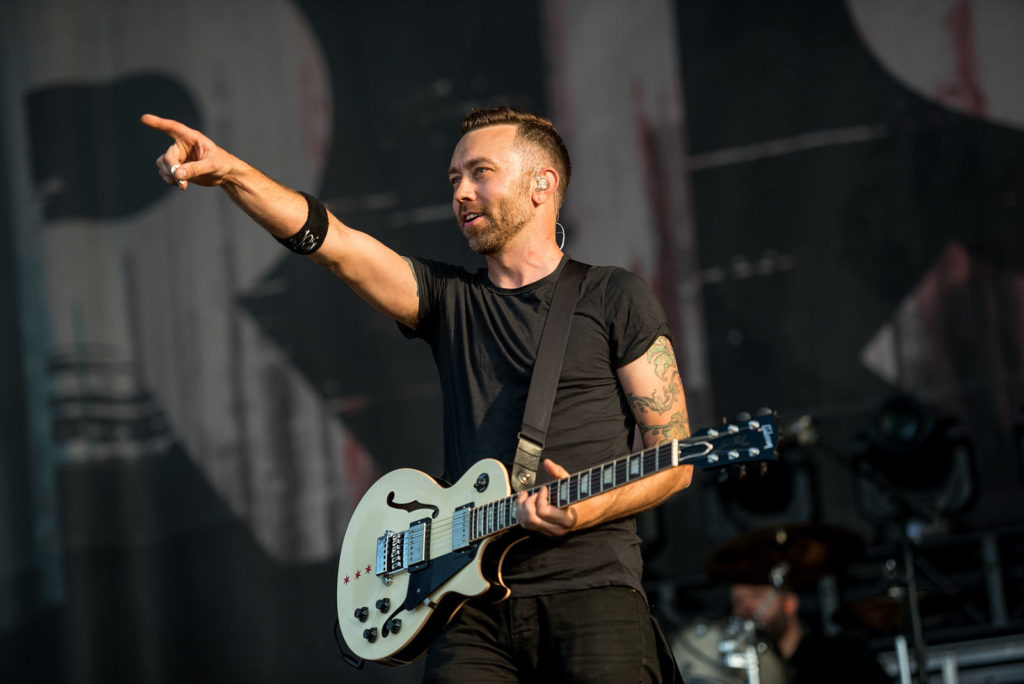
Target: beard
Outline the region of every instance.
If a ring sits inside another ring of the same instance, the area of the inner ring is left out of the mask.
[[[485,256],[500,252],[525,226],[531,218],[528,195],[520,196],[515,195],[502,198],[494,202],[490,207],[486,206],[480,208],[481,218],[476,220],[481,224],[472,226],[460,225],[462,231],[468,242],[470,249],[479,254]]]

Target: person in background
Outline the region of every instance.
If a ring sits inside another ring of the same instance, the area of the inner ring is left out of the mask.
[[[809,632],[799,617],[800,599],[797,593],[785,587],[779,589],[770,584],[735,584],[730,587],[731,614],[741,619],[754,621],[758,631],[772,642],[785,664],[790,684],[887,684],[891,681],[874,656],[862,642],[841,636],[828,636]]]

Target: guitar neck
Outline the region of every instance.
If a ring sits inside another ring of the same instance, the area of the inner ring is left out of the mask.
[[[688,444],[679,440],[674,440],[624,456],[545,485],[534,487],[527,492],[531,495],[540,492],[543,486],[548,488],[548,501],[551,505],[562,508],[626,485],[654,474],[682,464],[687,452],[702,456],[710,450],[710,445],[704,441]],[[517,494],[470,509],[469,516],[472,542],[517,526]]]
[[[737,466],[744,467],[749,463],[773,460],[776,446],[777,425],[774,416],[769,415],[758,419],[707,429],[685,440],[674,440],[627,455],[547,484],[549,505],[563,508],[679,465],[692,465],[703,470]],[[518,525],[516,504],[517,494],[479,506],[469,504],[457,510],[458,537],[463,544],[476,541]],[[532,495],[542,490],[539,486],[527,491]]]

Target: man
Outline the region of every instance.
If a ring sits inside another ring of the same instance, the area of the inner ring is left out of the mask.
[[[748,620],[753,620],[759,631],[773,642],[786,666],[790,684],[881,684],[891,681],[872,654],[861,642],[841,637],[829,637],[807,633],[799,617],[800,598],[798,594],[787,588],[778,589],[769,584],[736,584],[729,587],[733,615]]]
[[[169,134],[175,141],[156,163],[168,184],[218,186],[270,234],[329,269],[372,306],[396,320],[406,335],[424,338],[432,347],[443,391],[446,478],[455,481],[479,458],[496,457],[511,465],[537,345],[554,285],[567,260],[556,241],[556,222],[571,175],[571,162],[557,131],[548,119],[506,108],[476,111],[466,117],[448,172],[456,221],[472,249],[486,258],[486,267],[473,274],[457,267],[399,255],[369,235],[346,226],[316,200],[281,185],[183,124],[146,114],[142,122]],[[501,568],[512,597],[498,606],[468,602],[429,650],[426,681],[523,681],[558,677],[570,681],[658,681],[658,651],[641,585],[641,561],[634,517],[689,485],[692,468],[674,468],[562,509],[549,505],[546,491],[519,494],[517,516],[530,538],[513,547]],[[586,273],[575,310],[538,481],[558,478],[629,453],[635,424],[646,446],[690,434],[684,396],[663,310],[640,279],[617,267],[591,267]]]

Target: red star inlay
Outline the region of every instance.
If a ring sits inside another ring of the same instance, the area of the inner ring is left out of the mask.
[[[355,573],[355,577],[356,579],[360,578],[361,574],[360,570]]]
[[[343,581],[344,581],[344,584],[349,584],[350,580],[350,576],[346,576]]]
[[[366,568],[365,572],[366,574],[370,574],[372,569],[370,565],[367,565]]]

